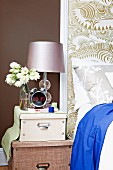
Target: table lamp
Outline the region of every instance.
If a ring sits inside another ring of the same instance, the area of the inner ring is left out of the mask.
[[[40,89],[44,91],[45,94],[47,99],[47,103],[50,103],[51,99],[51,94],[46,91],[50,88],[51,84],[47,79],[47,72],[55,72],[57,73],[64,72],[64,60],[63,49],[63,45],[61,43],[45,41],[37,41],[35,42],[31,42],[29,45],[28,56],[27,65],[29,69],[34,68],[39,72],[43,72],[43,80],[40,81],[39,84]]]

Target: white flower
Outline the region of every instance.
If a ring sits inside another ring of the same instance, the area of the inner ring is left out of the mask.
[[[17,81],[13,84],[17,87],[21,87],[22,86],[22,82],[21,81]]]
[[[8,74],[6,77],[5,83],[6,82],[8,83],[6,84],[12,85],[12,74]]]
[[[19,73],[20,71],[21,70],[17,68],[13,69],[15,68],[11,69],[10,68],[9,72],[14,73]]]
[[[40,78],[40,76],[38,72],[30,72],[30,80],[36,80]]]
[[[20,79],[21,83],[24,84],[28,83],[29,81],[29,75],[23,75]]]
[[[19,64],[15,62],[12,62],[10,65],[10,71],[9,69],[10,74],[7,75],[5,81],[7,84],[17,86],[15,87],[20,87],[24,84],[26,84],[31,80],[36,80],[40,78],[40,76],[38,72],[37,73],[36,69],[31,69],[30,71],[27,67],[23,67]]]
[[[20,79],[22,75],[21,73],[17,73],[16,76],[19,80]]]
[[[23,75],[26,74],[28,74],[29,71],[27,67],[22,67],[21,72]]]
[[[20,64],[16,63],[17,62],[12,62],[10,65],[11,68],[20,68],[21,67]]]

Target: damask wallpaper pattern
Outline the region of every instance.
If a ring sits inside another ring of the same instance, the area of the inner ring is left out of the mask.
[[[76,121],[77,113],[78,112],[74,112],[74,97],[75,99],[73,88],[72,74],[71,59],[72,57],[83,58],[91,57],[92,58],[98,58],[106,62],[113,62],[113,0],[93,0],[95,1],[87,0],[68,0],[68,16],[69,20],[68,21],[68,121],[67,136],[72,139]]]

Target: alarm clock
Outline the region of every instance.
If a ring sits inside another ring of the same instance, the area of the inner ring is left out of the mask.
[[[31,97],[31,102],[33,106],[37,108],[42,107],[46,104],[46,96],[43,91],[40,91],[34,90],[34,92],[32,92]]]

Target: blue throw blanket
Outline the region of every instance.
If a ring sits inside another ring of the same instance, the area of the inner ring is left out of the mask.
[[[86,114],[82,119],[79,124],[77,130],[73,146],[72,151],[71,160],[71,164],[70,169],[73,170],[98,170],[99,166],[99,164],[100,156],[103,144],[107,129],[110,124],[113,120],[113,103],[108,103],[110,104],[102,104],[98,105],[93,108],[88,112]]]

